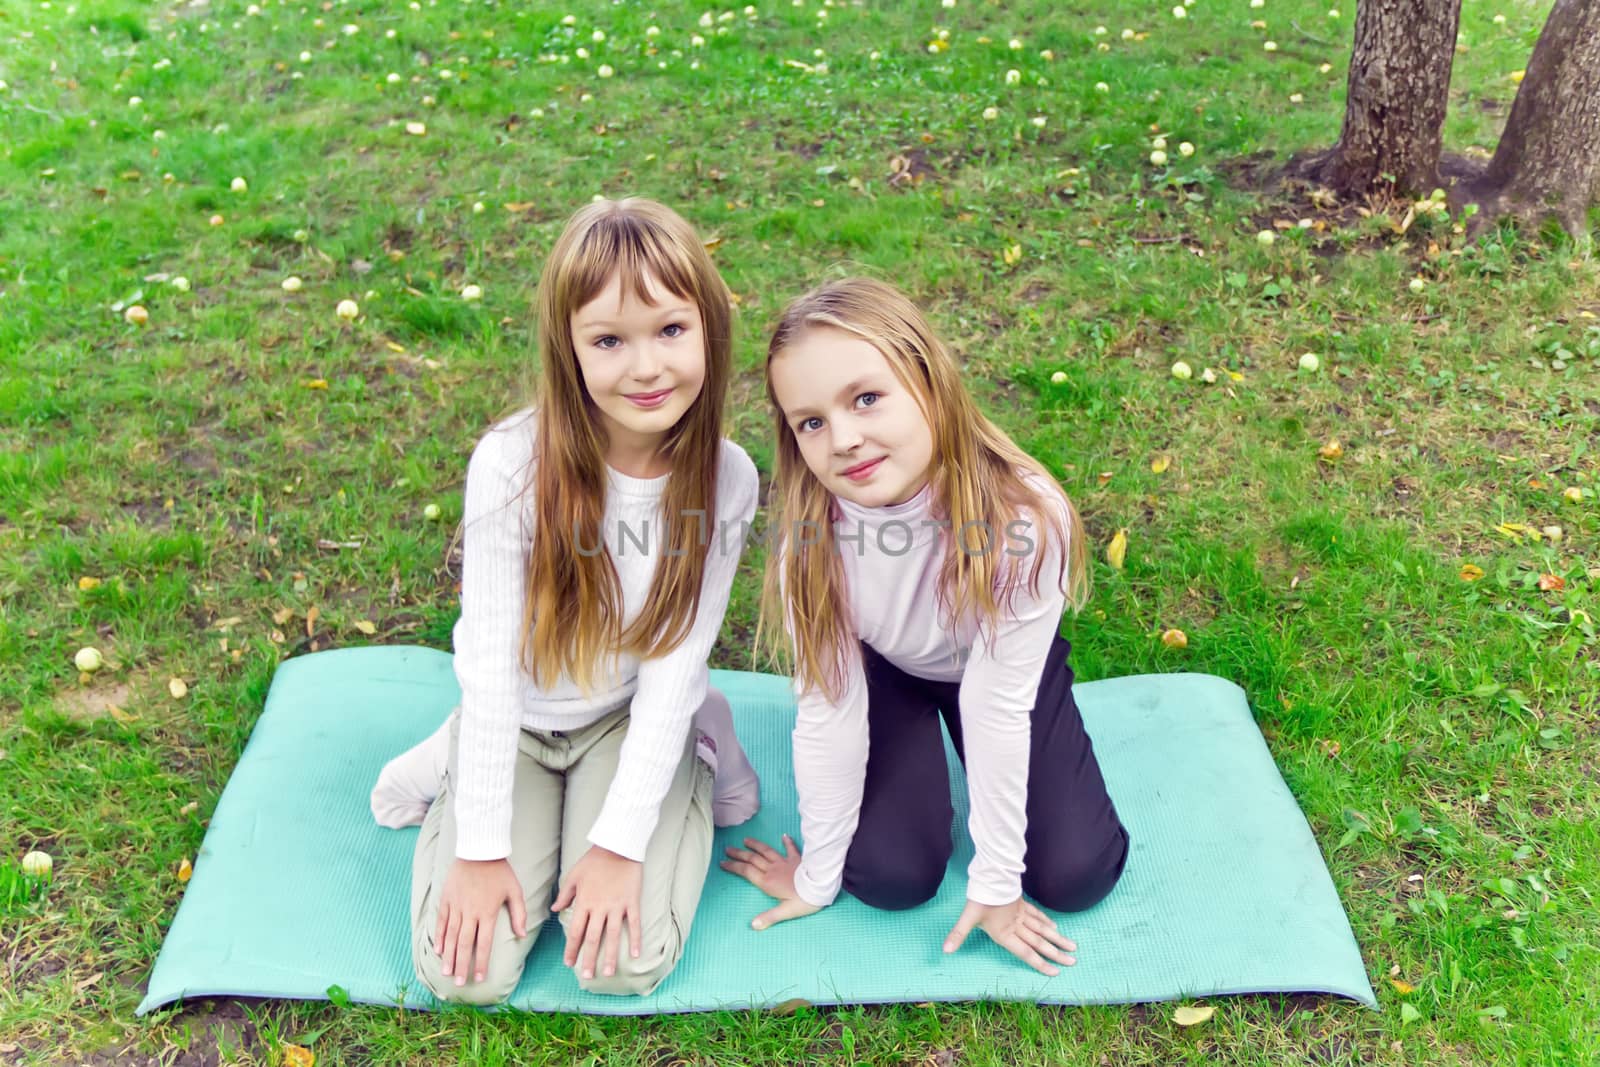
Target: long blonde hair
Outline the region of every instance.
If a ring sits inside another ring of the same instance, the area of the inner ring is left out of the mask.
[[[859,276],[826,283],[797,299],[784,311],[768,345],[767,386],[776,443],[771,546],[767,560],[758,641],[765,635],[767,652],[777,659],[789,658],[796,679],[836,700],[843,694],[845,651],[853,641],[842,567],[833,529],[833,497],[807,466],[772,386],[771,365],[807,329],[828,326],[869,342],[883,354],[897,378],[916,397],[934,438],[929,476],[934,513],[949,524],[940,531],[946,546],[939,582],[939,600],[948,624],[975,610],[981,626],[994,626],[1022,585],[1024,567],[1004,565],[997,551],[965,550],[955,532],[1000,516],[1014,521],[1029,513],[1045,523],[1044,537],[1068,548],[1055,579],[1074,609],[1088,599],[1089,575],[1084,535],[1077,512],[1050,474],[981,412],[962,383],[957,365],[918,307],[894,286]],[[1040,544],[1026,580],[1035,596],[1047,553]],[[1056,489],[1060,499],[1050,506],[1044,491],[1029,482],[1030,473]],[[816,536],[793,538],[797,530],[814,531]]]
[[[545,264],[538,291],[538,337],[542,364],[537,403],[537,457],[533,482],[537,527],[529,555],[521,643],[523,665],[538,684],[547,685],[564,676],[587,691],[593,688],[602,657],[622,650],[648,659],[669,652],[687,636],[698,608],[707,542],[704,531],[714,515],[723,412],[731,365],[731,305],[727,289],[692,226],[669,208],[648,199],[600,200],[579,210],[569,221]],[[604,540],[602,524],[607,486],[604,434],[599,414],[584,385],[571,332],[572,316],[620,275],[621,284],[648,302],[647,278],[698,308],[704,330],[706,365],[701,394],[668,433],[663,449],[672,467],[661,508],[666,528],[656,578],[637,617],[623,632],[620,582],[609,551],[593,552]]]

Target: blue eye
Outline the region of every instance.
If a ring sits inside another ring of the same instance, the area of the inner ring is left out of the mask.
[[[800,432],[808,432],[820,426],[821,422],[820,418],[814,417],[808,417],[800,422],[795,429]],[[817,424],[817,427],[812,426],[813,423]]]
[[[612,335],[607,335],[597,339],[594,343],[598,347],[605,349],[613,349],[621,344],[620,339]]]
[[[683,325],[676,323],[665,326],[662,332],[671,339],[680,336],[687,331]]]
[[[881,398],[881,394],[874,392],[866,392],[859,395],[856,399],[857,405],[864,407],[873,406],[877,400]]]

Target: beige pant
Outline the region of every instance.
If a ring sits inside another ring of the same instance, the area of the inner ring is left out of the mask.
[[[414,854],[412,900],[414,966],[423,983],[442,1000],[483,1005],[503,1002],[517,985],[559,881],[590,847],[587,835],[600,812],[616,770],[630,719],[625,705],[583,729],[561,732],[521,731],[515,768],[510,862],[525,895],[529,935],[519,942],[512,934],[508,909],[502,908],[495,926],[486,980],[458,986],[441,975],[441,961],[433,941],[442,886],[455,857],[456,837],[453,779],[458,768],[459,714],[452,719],[448,768],[442,789],[423,821]],[[695,756],[692,730],[644,858],[641,900],[641,953],[634,959],[624,931],[615,976],[577,980],[585,991],[609,994],[649,994],[680,960],[708,871],[713,847],[712,770]],[[564,911],[559,918],[565,930],[570,914]]]

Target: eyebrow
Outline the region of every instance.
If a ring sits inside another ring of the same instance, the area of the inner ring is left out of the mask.
[[[843,398],[865,390],[866,385],[874,384],[876,380],[873,376],[869,375],[851,381],[838,392],[836,396]],[[804,406],[785,411],[786,418],[791,419],[814,414],[812,409]]]
[[[663,308],[656,316],[656,321],[668,318],[690,315],[694,314],[696,310],[693,306],[686,304]],[[573,332],[581,332],[597,328],[611,328],[617,324],[614,320],[606,318],[593,318],[581,320]]]

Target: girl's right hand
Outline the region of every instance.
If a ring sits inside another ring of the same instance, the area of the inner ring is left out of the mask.
[[[464,986],[470,971],[474,981],[483,982],[486,978],[495,925],[502,907],[508,907],[513,934],[520,939],[526,935],[527,921],[523,891],[508,860],[472,861],[457,858],[448,871],[441,894],[434,943],[442,964],[441,975],[454,978],[456,987]]]
[[[754,929],[761,930],[780,922],[816,913],[822,909],[799,898],[794,886],[794,875],[800,863],[801,854],[788,834],[783,834],[784,851],[782,855],[761,841],[748,837],[744,839],[745,849],[729,847],[725,850],[727,858],[719,864],[722,869],[744,878],[779,902],[776,906],[756,917],[751,924]]]

